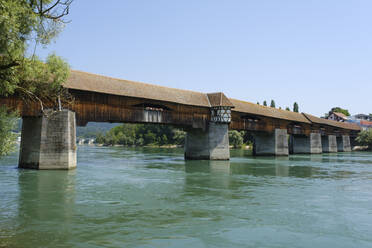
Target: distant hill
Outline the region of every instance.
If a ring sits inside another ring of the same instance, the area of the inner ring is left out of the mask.
[[[111,129],[116,126],[123,125],[119,123],[115,123],[95,122],[90,122],[84,127],[77,127],[76,130],[77,133],[76,134],[77,137],[90,138],[94,138],[100,133],[104,134],[105,133]]]

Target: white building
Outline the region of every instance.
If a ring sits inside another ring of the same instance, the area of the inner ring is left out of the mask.
[[[344,122],[348,120],[348,117],[342,113],[337,112],[333,112],[326,118],[328,119],[340,122]]]

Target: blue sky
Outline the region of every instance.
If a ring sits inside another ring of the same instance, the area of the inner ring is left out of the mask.
[[[274,99],[277,106],[284,108],[298,101],[301,111],[320,116],[336,105],[346,108],[353,114],[360,113],[372,113],[372,1],[368,0],[222,0],[115,0],[106,1],[98,0],[75,0],[68,17],[71,21],[53,44],[46,49],[38,48],[37,52],[42,58],[51,52],[55,52],[67,60],[74,69],[131,80],[184,89],[206,92],[222,91],[229,97],[254,102]]]

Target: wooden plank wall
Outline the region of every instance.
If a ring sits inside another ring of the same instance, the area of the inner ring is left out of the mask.
[[[143,105],[156,105],[157,109],[164,108],[160,111],[161,117],[155,123],[159,123],[204,128],[207,122],[210,118],[210,112],[209,108],[171,103],[146,99],[118,96],[91,92],[87,92],[75,90],[69,90],[74,99],[73,103],[63,107],[71,110],[75,112],[78,125],[84,125],[88,122],[107,122],[130,123],[149,123],[144,114],[145,112]],[[41,112],[40,103],[33,101],[25,102],[16,97],[9,97],[7,98],[0,98],[0,105],[5,105],[13,110],[17,110],[21,116],[40,116]],[[51,106],[46,103],[44,109]]]
[[[140,123],[148,122],[144,116],[144,107],[140,106],[152,105],[157,106],[157,109],[162,108],[161,113],[161,118],[158,119],[157,123],[162,123],[166,124],[192,126],[193,122],[200,121],[206,122],[210,117],[210,113],[209,108],[177,104],[146,99],[127,97],[80,91],[71,91],[71,94],[75,97],[75,102],[69,108],[76,112],[77,121],[80,123],[84,123],[93,121],[98,122],[117,122]]]
[[[193,106],[147,99],[120,96],[75,90],[69,90],[74,99],[73,103],[64,107],[76,112],[77,125],[84,125],[89,122],[107,122],[130,123],[148,123],[151,119],[153,123],[169,124],[177,126],[205,129],[207,124],[210,119],[210,109],[206,107]],[[287,129],[288,134],[303,135],[308,135],[312,132],[319,132],[323,135],[327,135],[331,134],[356,136],[357,132],[341,129],[334,127],[303,123],[295,123],[287,120],[275,119],[263,116],[248,116],[244,113],[232,111],[232,119],[229,128],[235,130],[273,132],[276,128]],[[40,104],[35,101],[24,101],[16,97],[9,97],[7,98],[0,98],[0,105],[5,105],[14,110],[18,110],[21,116],[41,116],[41,111]],[[152,119],[145,117],[144,105],[151,105],[163,108],[160,114],[162,118]],[[45,104],[45,108],[51,107],[51,104]]]

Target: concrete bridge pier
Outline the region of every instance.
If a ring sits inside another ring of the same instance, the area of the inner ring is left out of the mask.
[[[282,156],[286,156],[289,154],[288,143],[287,130],[285,129],[275,129],[274,133],[270,133],[258,132],[254,133],[254,139],[253,154],[256,155],[267,155]]]
[[[340,152],[349,152],[351,151],[350,138],[348,135],[343,135],[339,137],[337,137],[337,151]]]
[[[229,144],[228,131],[228,124],[222,123],[210,122],[206,130],[200,129],[188,129],[185,142],[185,151],[184,156],[186,160],[229,160],[230,158]]]
[[[23,117],[19,162],[19,168],[32,169],[72,169],[76,167],[76,121],[74,112],[67,110],[57,111],[47,110],[43,116],[37,117]]]
[[[322,149],[324,153],[334,153],[338,151],[337,147],[337,143],[336,136],[334,135],[324,135],[326,136],[322,136]]]
[[[309,136],[301,135],[291,135],[290,138],[289,143],[290,149],[290,153],[295,154],[318,154],[322,153],[322,145],[321,134],[319,133],[310,133],[310,135]]]

